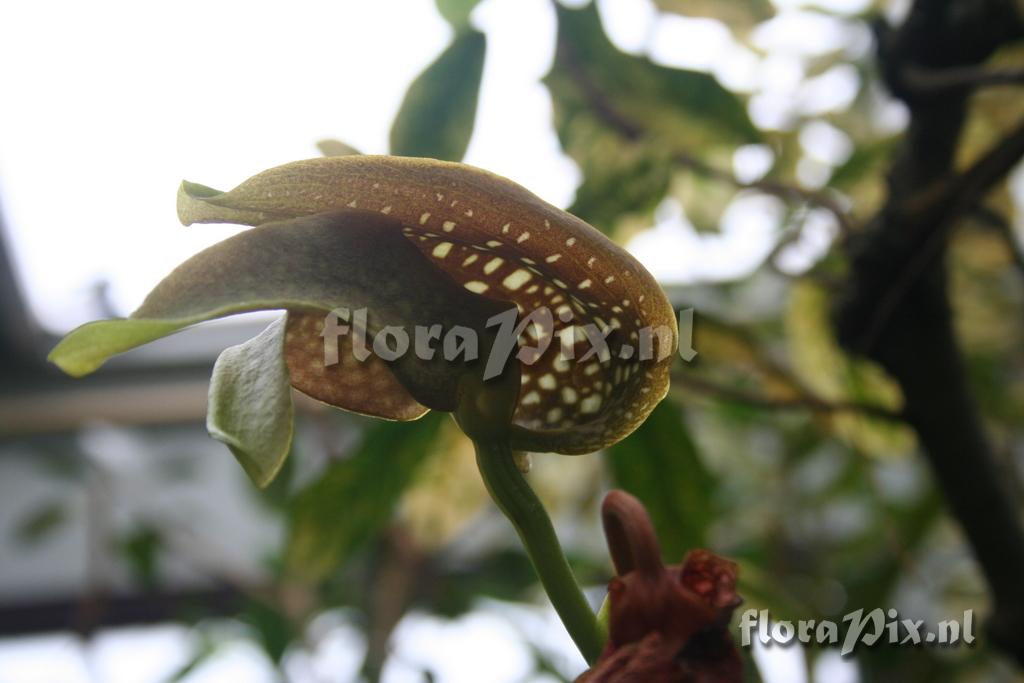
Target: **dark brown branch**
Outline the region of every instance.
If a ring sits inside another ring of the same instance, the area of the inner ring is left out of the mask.
[[[105,596],[93,627],[99,629],[144,624],[155,624],[177,621],[187,623],[198,617],[235,616],[243,609],[248,599],[246,595],[229,586],[218,585],[200,589],[162,589],[140,594],[113,594]],[[37,599],[6,603],[0,607],[0,636],[21,636],[30,634],[72,630],[80,623],[81,597],[72,594],[37,596]]]
[[[910,198],[897,212],[902,216],[904,229],[920,233],[920,245],[905,268],[880,301],[873,317],[860,338],[853,345],[862,351],[870,348],[907,293],[944,251],[949,235],[960,217],[974,209],[985,197],[995,184],[1004,178],[1024,156],[1024,121],[1013,132],[994,146],[965,172],[950,181],[941,181],[918,195]]]
[[[976,89],[997,86],[1024,86],[1024,70],[1010,69],[992,69],[970,66],[961,68],[931,69],[919,67],[909,67],[904,71],[903,80],[908,88],[921,95],[961,95]]]
[[[713,166],[687,153],[677,153],[672,157],[678,165],[689,169],[701,175],[730,184],[738,189],[748,189],[775,196],[788,202],[801,203],[819,207],[828,211],[834,216],[839,226],[840,232],[844,238],[850,235],[854,229],[849,214],[834,197],[827,192],[811,190],[767,178],[746,182],[740,181],[730,172]]]

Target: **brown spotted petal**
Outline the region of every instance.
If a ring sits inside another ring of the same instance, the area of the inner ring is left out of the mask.
[[[233,222],[254,225],[273,220],[343,210],[363,210],[385,215],[401,223],[407,239],[453,281],[471,293],[515,304],[522,317],[540,309],[548,310],[553,325],[526,325],[517,338],[524,364],[520,397],[514,416],[512,447],[523,450],[585,453],[613,444],[634,430],[668,391],[668,369],[678,342],[673,310],[651,275],[630,255],[581,220],[546,203],[512,181],[466,165],[429,160],[375,156],[347,156],[295,162],[260,173],[227,193],[184,182],[178,197],[181,222]],[[606,348],[592,342],[605,339]]]
[[[390,365],[378,356],[372,354],[360,361],[353,349],[353,335],[345,335],[338,338],[337,363],[324,366],[324,312],[293,311],[288,314],[284,350],[284,355],[292,387],[324,403],[350,411],[374,417],[402,421],[415,420],[430,410],[415,399],[396,377]]]
[[[612,491],[605,499],[602,514],[609,546],[618,575],[609,585],[609,641],[597,664],[578,680],[588,683],[638,681],[654,683],[729,683],[742,680],[740,658],[727,628],[732,611],[740,601],[735,591],[736,565],[705,550],[692,551],[681,566],[665,567],[649,516],[637,499],[621,491]]]

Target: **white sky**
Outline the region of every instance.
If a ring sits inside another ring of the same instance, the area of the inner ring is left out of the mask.
[[[63,331],[98,315],[88,304],[92,282],[109,277],[114,302],[127,313],[162,276],[189,255],[237,231],[230,226],[179,226],[174,211],[175,192],[182,177],[226,190],[259,170],[289,161],[316,156],[315,140],[334,136],[368,153],[386,153],[389,126],[409,82],[447,43],[451,32],[428,0],[293,1],[285,12],[279,3],[178,1],[173,3],[101,2],[79,3],[9,3],[0,12],[0,59],[7,66],[0,76],[6,115],[0,126],[0,189],[19,275],[33,311],[47,328]],[[490,0],[478,13],[480,27],[491,31],[478,131],[466,161],[515,178],[552,203],[567,205],[579,180],[573,164],[561,155],[550,123],[550,99],[538,80],[550,63],[554,36],[553,12],[545,0]]]
[[[183,0],[166,4],[100,0],[88,3],[7,3],[0,12],[0,84],[6,101],[0,125],[0,194],[19,280],[33,312],[44,327],[59,333],[99,316],[91,290],[98,280],[108,280],[111,300],[122,315],[131,311],[154,284],[187,256],[238,231],[232,226],[179,226],[174,211],[175,190],[182,177],[226,190],[257,171],[288,161],[316,156],[315,140],[338,138],[368,153],[386,153],[389,126],[409,82],[446,45],[451,32],[428,0],[295,0],[285,12],[279,3]],[[474,22],[489,35],[488,53],[476,129],[466,161],[515,179],[555,205],[568,206],[580,178],[575,165],[561,153],[551,123],[550,97],[539,81],[550,65],[554,44],[554,16],[548,0],[485,0],[474,14]],[[645,51],[665,64],[715,67],[716,74],[731,86],[752,91],[762,81],[774,86],[773,95],[755,97],[751,113],[768,125],[785,125],[802,71],[797,57],[782,55],[759,61],[749,49],[736,46],[713,22],[658,17],[649,0],[600,0],[610,35],[626,50]],[[757,263],[771,245],[762,202],[737,213],[720,236],[695,236],[678,207],[666,206],[660,229],[631,247],[659,279],[673,282],[738,276]],[[777,43],[788,25],[805,26],[805,13],[795,12],[789,21],[767,27],[761,42]],[[828,21],[811,51],[842,33]]]

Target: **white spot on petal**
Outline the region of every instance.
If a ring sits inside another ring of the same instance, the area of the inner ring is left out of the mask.
[[[532,278],[532,274],[528,271],[524,269],[518,269],[504,279],[503,284],[508,290],[517,290]]]
[[[593,394],[581,400],[580,407],[580,411],[585,414],[598,412],[602,403],[602,397],[598,394]]]
[[[495,257],[486,264],[483,269],[484,273],[489,275],[499,268],[504,262],[504,259],[499,257]]]

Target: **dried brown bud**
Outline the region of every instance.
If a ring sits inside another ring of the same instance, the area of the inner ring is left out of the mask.
[[[637,499],[623,491],[612,491],[605,499],[602,514],[610,551],[618,574],[609,585],[610,614],[608,643],[597,664],[578,679],[577,683],[734,683],[742,679],[741,659],[727,629],[733,609],[741,602],[735,591],[737,565],[702,548],[691,551],[681,565],[665,567],[661,560],[659,546],[648,514]]]

